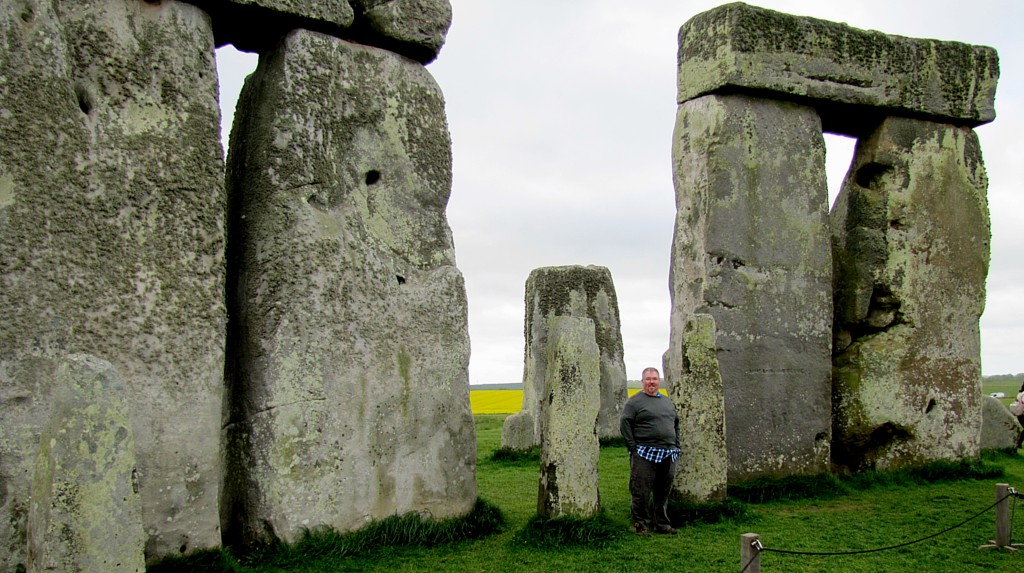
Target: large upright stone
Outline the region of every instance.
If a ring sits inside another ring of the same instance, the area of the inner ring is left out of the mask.
[[[134,449],[135,443],[130,423],[124,381],[108,362],[86,355],[72,355],[60,364],[57,374],[57,386],[48,423],[42,434],[34,471],[28,520],[28,572],[59,571],[69,572],[140,573],[145,572],[143,519]]]
[[[342,532],[391,515],[417,511],[441,518],[468,513],[475,502],[475,434],[469,401],[467,303],[462,274],[456,269],[452,238],[445,213],[451,182],[451,152],[441,91],[424,67],[391,53],[299,29],[285,36],[275,50],[264,55],[243,89],[233,131],[229,167],[229,191],[233,202],[228,296],[232,311],[228,374],[230,401],[227,434],[228,471],[223,505],[226,543],[248,545],[273,537],[292,541],[306,528],[328,525]]]
[[[208,17],[196,7],[171,0],[156,4],[125,0],[69,2],[0,2],[0,140],[8,143],[0,147],[0,423],[0,510],[0,570],[12,570],[25,562],[25,519],[36,447],[52,406],[58,361],[69,353],[88,352],[103,356],[126,378],[125,392],[134,434],[149,556],[220,544],[218,503],[221,474],[220,425],[224,350],[224,191],[213,39]]]
[[[818,107],[829,130],[856,129],[860,113],[878,115],[883,113],[935,117],[972,126],[994,120],[994,98],[999,73],[997,52],[989,47],[897,36],[857,29],[841,23],[790,15],[736,2],[714,8],[689,20],[679,31],[678,103],[715,92],[766,94],[778,99],[793,98]]]
[[[854,469],[895,467],[942,459],[956,459],[978,455],[981,418],[979,318],[984,308],[990,232],[986,194],[987,182],[977,135],[970,129],[942,123],[892,117],[882,122],[870,137],[858,143],[853,162],[831,215],[836,278],[835,409],[833,459],[840,466]]]
[[[522,407],[520,412],[507,418],[502,433],[502,448],[528,449],[540,443],[539,403],[547,393],[546,379],[549,336],[548,327],[552,316],[567,316],[589,318],[594,322],[596,341],[601,353],[601,373],[599,389],[601,407],[597,424],[599,438],[619,436],[619,415],[627,397],[625,368],[618,305],[610,271],[603,266],[573,266],[535,268],[528,278],[525,291],[525,340]],[[525,430],[532,424],[532,431]]]
[[[823,139],[819,117],[814,109],[786,102],[735,95],[711,95],[683,102],[678,109],[673,152],[677,211],[670,277],[672,299],[671,340],[678,341],[691,315],[711,314],[717,327],[717,351],[724,393],[730,482],[759,476],[822,472],[828,470],[830,423],[831,274]],[[684,356],[669,357],[669,364],[682,364]],[[669,353],[683,353],[682,345],[674,344]]]
[[[600,509],[598,486],[598,462],[600,450],[596,427],[600,403],[598,389],[600,373],[600,352],[595,339],[594,322],[588,318],[565,316],[554,316],[549,319],[545,383],[546,393],[540,403],[539,422],[541,437],[541,456],[538,501],[538,515],[550,518],[562,517],[587,518],[596,516]]]
[[[678,352],[667,352],[664,369],[667,378],[673,380],[668,393],[679,415],[681,450],[672,490],[678,497],[694,503],[704,503],[724,500],[726,495],[728,462],[726,439],[725,408],[722,383],[717,356],[716,329],[713,317],[707,314],[696,314],[688,316],[684,328],[672,330],[679,338],[672,341],[671,348],[681,348]]]

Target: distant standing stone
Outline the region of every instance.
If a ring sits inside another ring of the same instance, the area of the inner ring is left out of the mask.
[[[545,385],[549,321],[554,316],[588,317],[594,324],[595,339],[600,351],[600,380],[599,389],[601,409],[598,416],[597,429],[599,438],[618,436],[618,418],[627,397],[623,347],[617,299],[610,271],[606,267],[570,265],[534,269],[527,280],[525,290],[525,336],[522,410],[506,419],[502,434],[502,448],[526,450],[540,443],[539,421],[536,415],[539,409],[539,401],[548,392]],[[532,424],[532,431],[526,432],[525,427]]]

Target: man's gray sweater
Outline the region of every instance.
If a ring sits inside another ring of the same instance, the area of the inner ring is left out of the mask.
[[[651,446],[661,448],[679,448],[679,421],[675,408],[670,399],[663,395],[649,396],[642,392],[638,392],[627,401],[620,416],[620,431],[630,452],[635,452],[637,445]]]

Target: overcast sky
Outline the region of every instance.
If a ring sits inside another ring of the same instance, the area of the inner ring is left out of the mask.
[[[677,31],[692,16],[724,2],[677,0],[452,0],[454,21],[438,60],[428,66],[444,92],[453,146],[453,187],[447,214],[455,239],[457,262],[466,280],[472,350],[470,384],[521,382],[523,373],[524,284],[532,269],[551,265],[591,264],[610,268],[618,297],[627,375],[636,380],[643,366],[659,366],[668,343],[670,310],[668,272],[675,209],[670,155],[675,109]],[[982,368],[985,375],[1024,372],[1017,348],[1024,339],[1024,273],[1019,258],[1024,239],[1024,137],[1024,82],[1024,2],[1013,0],[857,0],[764,0],[750,4],[893,34],[988,45],[999,51],[1001,76],[996,94],[996,122],[977,128],[989,177],[988,195],[992,222],[992,257],[987,286],[987,307],[982,319]],[[224,48],[218,54],[225,122],[229,122],[242,80],[255,66],[255,57]],[[852,156],[853,140],[829,135],[827,140],[830,195],[833,199]]]

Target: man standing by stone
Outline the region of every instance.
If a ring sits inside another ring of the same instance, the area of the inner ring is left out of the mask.
[[[649,367],[642,371],[642,390],[630,398],[624,406],[620,419],[620,430],[630,454],[630,474],[631,512],[636,534],[646,536],[652,530],[656,533],[675,534],[676,530],[671,526],[667,513],[667,504],[673,481],[679,454],[679,419],[672,401],[659,393],[660,377],[657,368]]]

